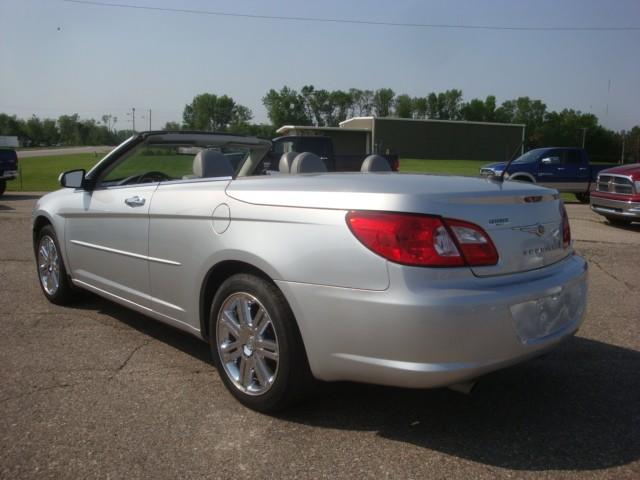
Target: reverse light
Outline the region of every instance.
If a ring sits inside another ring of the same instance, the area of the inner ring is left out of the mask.
[[[424,215],[370,211],[349,211],[346,217],[347,224],[354,235],[360,242],[375,253],[393,262],[413,266],[445,267],[495,265],[498,260],[498,254],[491,240],[484,230],[478,226],[468,222]]]

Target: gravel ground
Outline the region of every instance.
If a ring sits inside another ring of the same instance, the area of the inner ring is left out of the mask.
[[[576,249],[589,260],[591,270],[588,315],[578,335],[547,356],[483,377],[469,397],[447,390],[414,391],[349,384],[324,385],[310,401],[281,416],[264,416],[241,407],[225,390],[211,364],[206,344],[90,294],[72,308],[57,307],[46,302],[38,287],[31,248],[30,211],[37,195],[10,193],[0,198],[0,463],[0,478],[295,478],[640,478],[640,288],[638,284],[640,229],[611,227],[582,204],[568,205]]]

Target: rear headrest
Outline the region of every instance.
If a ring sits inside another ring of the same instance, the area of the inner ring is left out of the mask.
[[[235,172],[229,160],[225,155],[218,151],[210,149],[206,149],[199,152],[195,157],[193,163],[193,172],[196,177],[208,178],[213,177],[221,177],[234,176]]]
[[[392,170],[387,160],[383,157],[379,155],[370,155],[365,158],[361,167],[361,172],[388,172]]]
[[[326,164],[316,155],[310,152],[305,152],[296,156],[291,167],[291,173],[312,173],[327,172]]]
[[[297,152],[287,152],[282,155],[279,160],[278,169],[280,173],[291,173],[291,168],[293,161],[298,154]]]

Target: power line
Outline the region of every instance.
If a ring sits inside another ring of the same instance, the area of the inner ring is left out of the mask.
[[[640,26],[629,26],[625,27],[615,26],[587,26],[583,27],[569,26],[509,26],[487,25],[447,24],[405,23],[333,18],[286,16],[249,14],[202,10],[150,6],[81,0],[61,0],[68,3],[107,7],[125,8],[141,10],[204,15],[271,20],[328,23],[397,27],[445,29],[491,30],[514,31],[640,31]]]

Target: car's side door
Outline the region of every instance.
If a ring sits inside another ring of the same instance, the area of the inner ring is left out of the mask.
[[[539,183],[546,186],[550,186],[554,188],[560,188],[560,184],[566,181],[565,166],[565,158],[564,151],[560,149],[554,149],[546,152],[542,155],[539,161],[539,172],[538,170]]]
[[[203,161],[211,167],[199,169],[198,176],[178,181],[160,183],[150,210],[149,258],[151,301],[152,309],[166,321],[186,330],[195,331],[200,329],[198,318],[201,282],[211,259],[219,250],[231,221],[231,214],[225,189],[234,175],[233,163],[242,152],[227,153],[202,151]]]
[[[75,281],[88,288],[140,309],[148,309],[150,305],[149,296],[148,247],[149,209],[154,192],[163,176],[158,172],[150,172],[149,159],[134,153],[100,175],[96,180],[94,188],[87,190],[78,190],[75,194],[81,196],[81,201],[75,203],[75,210],[68,212],[65,224],[65,241],[72,275]]]

